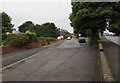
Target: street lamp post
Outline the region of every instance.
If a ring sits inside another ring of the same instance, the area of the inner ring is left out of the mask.
[[[110,24],[110,18],[107,18],[106,21],[106,25],[107,23],[106,28],[108,28]]]

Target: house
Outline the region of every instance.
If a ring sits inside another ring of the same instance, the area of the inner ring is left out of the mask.
[[[67,31],[67,30],[59,28],[57,29],[60,31],[60,35],[64,36],[68,36],[66,37],[71,36],[71,35],[72,34]]]
[[[14,33],[12,34],[16,33],[20,33],[20,31],[18,31],[14,28],[12,28],[12,32],[11,33]],[[6,34],[11,34],[9,33],[11,32],[6,32]]]
[[[116,34],[112,32],[111,32],[107,29],[104,31],[103,30],[103,35],[106,36],[112,36]]]

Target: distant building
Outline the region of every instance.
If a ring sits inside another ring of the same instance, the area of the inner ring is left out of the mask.
[[[12,33],[16,33],[16,29],[14,27],[12,30]]]
[[[11,34],[11,33],[15,34],[16,33],[20,33],[20,31],[16,31],[16,29],[14,28],[12,28],[12,32],[6,32],[6,34]]]
[[[104,32],[103,30],[103,35],[108,36],[112,36],[116,34],[112,32],[111,31],[110,33],[108,29],[107,28]]]
[[[12,30],[12,33],[20,33],[20,31],[17,31],[14,27]]]
[[[60,30],[60,35],[65,36],[71,36],[71,33],[64,29],[58,28],[59,32]]]

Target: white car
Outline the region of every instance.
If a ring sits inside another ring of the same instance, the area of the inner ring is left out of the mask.
[[[67,36],[67,40],[70,40],[71,39],[70,35],[68,38]]]
[[[60,37],[57,37],[57,39],[61,39],[65,37],[62,36],[58,36]]]

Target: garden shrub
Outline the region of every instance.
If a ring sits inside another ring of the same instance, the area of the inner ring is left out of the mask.
[[[25,33],[28,37],[29,35],[29,43],[36,42],[37,42],[37,38],[36,33],[32,32],[27,32]]]
[[[85,39],[88,44],[91,44],[91,40],[90,37],[86,37]]]
[[[63,35],[64,39],[65,39],[70,36],[67,36]]]
[[[2,41],[6,39],[7,38],[7,34],[3,33],[2,36]]]
[[[29,37],[23,34],[19,34],[21,33],[17,34],[9,34],[5,40],[3,44],[6,46],[6,45],[10,46],[19,47],[27,43],[28,43]]]
[[[56,40],[56,38],[50,37],[39,37],[38,40],[46,40],[48,42]]]
[[[49,37],[47,37],[46,41],[48,42],[53,41],[57,38]]]

